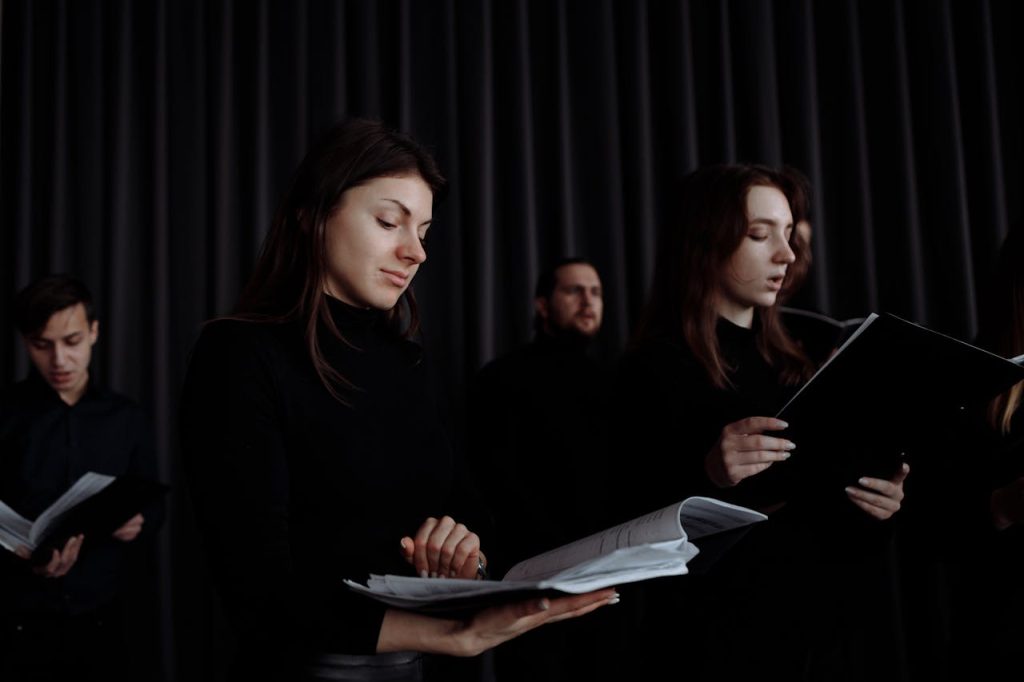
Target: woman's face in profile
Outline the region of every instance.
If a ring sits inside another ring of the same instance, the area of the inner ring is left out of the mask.
[[[782,286],[789,265],[795,261],[795,255],[789,243],[793,222],[789,204],[784,194],[775,187],[755,186],[750,188],[746,197],[747,233],[731,256],[722,273],[716,308],[719,314],[742,326],[750,326],[753,308],[773,305]]]
[[[423,243],[432,218],[433,195],[429,187],[418,174],[395,177],[379,177],[346,191],[325,225],[327,272],[324,288],[327,293],[351,305],[362,308],[391,309],[409,285],[426,256]]]

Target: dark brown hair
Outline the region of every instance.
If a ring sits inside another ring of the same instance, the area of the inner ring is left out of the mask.
[[[376,178],[418,175],[432,190],[435,202],[441,199],[447,184],[431,155],[408,135],[391,129],[376,120],[349,119],[333,127],[309,151],[297,169],[264,243],[253,273],[244,289],[233,318],[269,322],[302,321],[309,355],[322,382],[335,398],[344,403],[338,387],[352,389],[352,384],[326,361],[320,347],[318,334],[324,329],[338,339],[345,340],[329,313],[324,285],[328,270],[325,225],[346,191]],[[407,289],[387,315],[387,323],[396,333],[409,338],[417,332],[420,323],[413,290]]]
[[[40,332],[46,325],[52,315],[57,312],[79,303],[83,304],[87,320],[90,325],[96,318],[91,292],[80,280],[65,274],[53,274],[36,280],[18,292],[14,302],[14,315],[17,328],[22,335],[28,337]]]
[[[789,199],[796,191],[793,179],[781,171],[760,165],[737,164],[711,166],[699,169],[685,178],[670,218],[660,225],[652,292],[635,339],[665,338],[682,341],[705,369],[712,384],[719,388],[728,388],[731,368],[721,353],[716,332],[718,316],[715,306],[721,272],[748,232],[746,201],[748,191],[755,186],[776,187]],[[757,345],[765,360],[777,368],[784,383],[795,384],[810,376],[810,363],[783,328],[775,306],[757,309]]]
[[[551,299],[558,281],[558,271],[565,266],[578,264],[591,266],[596,272],[596,266],[585,258],[579,257],[564,257],[550,264],[539,276],[536,284],[534,298]],[[535,331],[539,333],[543,328],[544,322],[539,313],[535,312],[533,322]]]
[[[978,341],[981,346],[1004,357],[1012,357],[1024,354],[1024,235],[1018,230],[1008,236],[1000,249],[995,270],[985,302],[980,311]],[[995,430],[1003,434],[1009,433],[1013,415],[1020,406],[1024,386],[1024,382],[1019,382],[990,402],[987,414],[988,422]]]
[[[794,226],[794,232],[790,243],[796,259],[789,267],[781,290],[778,295],[779,302],[787,301],[801,288],[807,279],[812,261],[811,245],[796,228],[802,220],[810,226],[810,184],[806,176],[795,168],[785,165],[780,171],[789,181],[792,187],[792,194],[789,198]]]

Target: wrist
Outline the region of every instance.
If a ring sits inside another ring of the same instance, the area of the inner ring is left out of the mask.
[[[723,489],[731,486],[727,481],[723,482],[722,469],[716,456],[716,452],[712,451],[705,456],[704,467],[704,472],[707,479],[715,488]]]
[[[414,651],[464,657],[476,655],[482,651],[478,639],[467,623],[460,620],[438,618],[396,609],[389,609],[385,613],[377,643],[377,652]]]
[[[470,625],[470,621],[455,620],[450,622],[450,626],[447,635],[450,650],[445,653],[459,657],[475,657],[487,649],[482,643],[478,634]]]

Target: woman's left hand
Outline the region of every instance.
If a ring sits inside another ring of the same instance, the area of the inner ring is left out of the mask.
[[[425,520],[414,537],[404,537],[401,541],[402,554],[421,577],[430,577],[474,579],[478,577],[478,569],[481,564],[486,565],[486,560],[480,549],[480,538],[465,526],[448,516],[444,516],[439,520],[432,517]]]
[[[895,514],[901,507],[901,503],[904,497],[903,483],[910,471],[908,464],[903,463],[899,471],[889,480],[866,477],[859,479],[860,488],[852,486],[845,488],[846,492],[851,501],[869,515],[880,520],[886,520]]]

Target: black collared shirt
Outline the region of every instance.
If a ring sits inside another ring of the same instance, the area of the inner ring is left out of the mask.
[[[0,499],[24,517],[33,520],[84,474],[90,471],[110,475],[130,474],[156,480],[156,463],[148,421],[140,407],[129,399],[101,387],[91,380],[80,400],[73,406],[67,405],[34,370],[27,379],[13,386],[0,400]],[[106,604],[115,597],[126,560],[127,545],[112,538],[86,537],[74,568],[63,578],[42,578],[32,573],[28,562],[0,549],[0,610],[10,613],[29,612],[84,613]],[[158,522],[158,510],[147,510],[143,533],[149,535]]]

